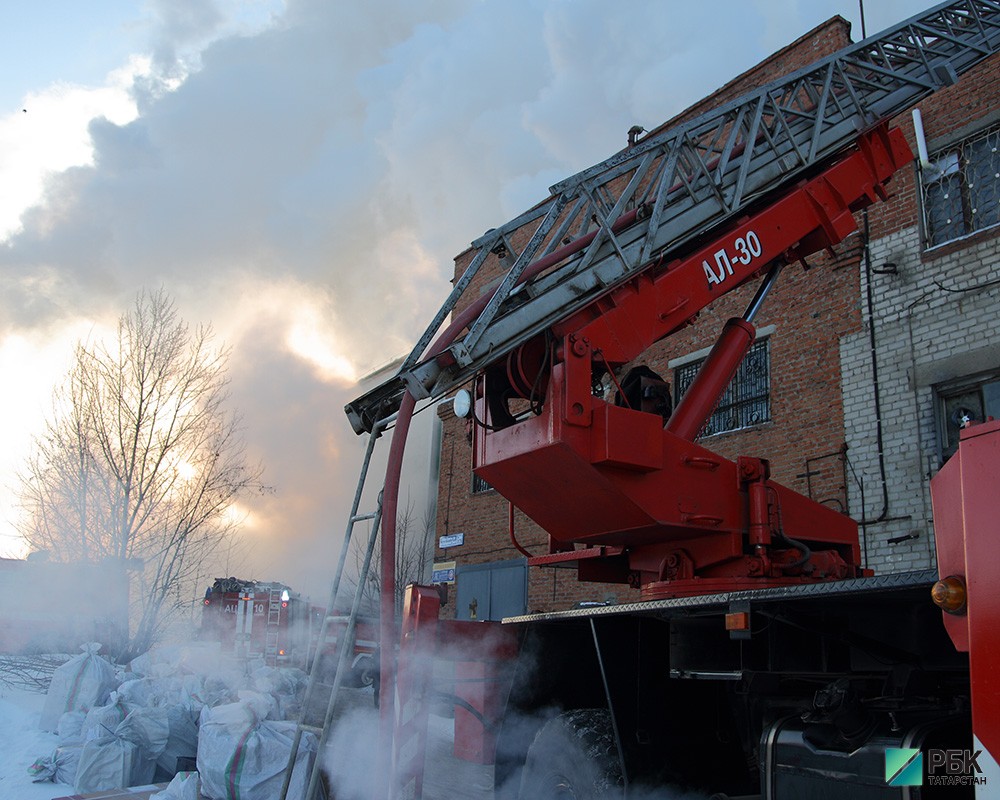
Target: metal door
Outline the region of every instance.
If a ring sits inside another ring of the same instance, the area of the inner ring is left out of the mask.
[[[525,559],[507,561],[468,565],[459,565],[456,570],[456,618],[462,620],[500,620],[505,617],[525,614],[527,598],[527,565]]]

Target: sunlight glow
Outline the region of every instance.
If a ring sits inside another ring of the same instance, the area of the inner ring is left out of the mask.
[[[187,482],[194,478],[197,474],[197,470],[193,465],[186,461],[181,460],[176,464],[174,468],[179,478],[183,481]]]
[[[251,530],[259,527],[260,520],[251,510],[237,502],[234,502],[227,506],[223,513],[223,520],[225,524],[240,528],[247,530]]]
[[[286,344],[293,353],[309,363],[326,379],[354,383],[357,378],[353,367],[349,360],[335,351],[332,337],[325,331],[314,309],[306,309],[304,314],[289,328],[286,340]]]
[[[288,351],[306,363],[314,370],[317,377],[325,382],[352,385],[358,381],[358,371],[353,360],[349,357],[332,308],[332,300],[321,287],[307,285],[293,279],[273,280],[245,276],[240,283],[239,294],[241,298],[252,297],[254,302],[236,302],[225,312],[216,315],[214,322],[220,330],[225,331],[227,341],[234,344],[241,337],[263,325],[275,330],[276,336]]]

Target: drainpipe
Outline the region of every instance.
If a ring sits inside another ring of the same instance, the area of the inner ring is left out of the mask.
[[[878,370],[877,344],[875,332],[874,293],[872,284],[874,271],[871,264],[869,216],[866,208],[863,212],[863,231],[864,259],[866,279],[866,302],[868,322],[869,344],[872,373],[872,385],[874,397],[878,462],[882,497],[882,508],[878,516],[872,519],[865,519],[866,509],[862,506],[862,519],[857,521],[862,527],[885,520],[889,510],[889,500],[884,451],[884,437],[881,404],[881,394]]]

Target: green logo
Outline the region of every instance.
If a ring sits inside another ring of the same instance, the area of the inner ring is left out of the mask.
[[[920,786],[923,782],[923,755],[919,749],[905,748],[886,748],[885,755],[885,780],[888,785],[900,787],[913,786]]]

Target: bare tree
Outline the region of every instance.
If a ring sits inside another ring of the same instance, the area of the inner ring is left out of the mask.
[[[401,611],[405,587],[409,584],[424,580],[429,560],[429,546],[435,520],[426,512],[422,519],[417,519],[412,501],[404,509],[398,516],[396,530],[395,601],[397,612]],[[382,583],[380,566],[381,554],[381,538],[376,543],[370,569],[364,582],[361,609],[362,613],[374,615],[378,614]],[[353,560],[353,571],[345,570],[344,581],[345,589],[341,589],[341,596],[346,590],[351,597],[356,591],[367,545],[367,535],[360,535],[352,538],[351,549]],[[344,605],[351,605],[348,598]]]
[[[21,476],[21,504],[29,513],[22,533],[32,550],[46,550],[56,560],[115,561],[131,566],[131,636],[117,648],[121,659],[131,658],[152,646],[171,617],[193,601],[199,568],[229,539],[241,520],[233,512],[234,503],[247,493],[263,491],[260,466],[247,463],[239,417],[227,410],[227,349],[214,347],[211,328],[191,329],[179,320],[172,302],[163,291],[139,293],[134,308],[120,318],[116,338],[109,344],[79,343],[66,383],[56,394],[54,410]]]

